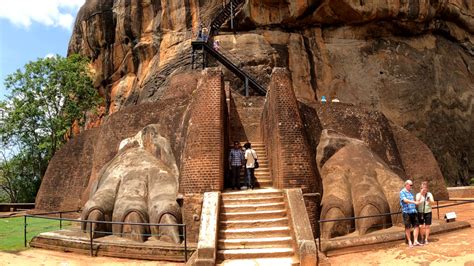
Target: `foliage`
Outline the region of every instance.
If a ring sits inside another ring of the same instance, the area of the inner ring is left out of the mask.
[[[5,79],[5,87],[12,92],[5,101],[0,101],[0,107],[5,113],[0,130],[1,155],[0,160],[0,187],[10,198],[10,202],[30,201],[34,198],[41,179],[45,172],[49,161],[57,150],[66,140],[66,136],[73,125],[77,123],[80,125],[85,122],[86,112],[94,109],[101,102],[97,92],[93,87],[88,68],[88,60],[78,55],[73,55],[66,58],[59,56],[41,59],[25,64],[24,71],[18,70]]]

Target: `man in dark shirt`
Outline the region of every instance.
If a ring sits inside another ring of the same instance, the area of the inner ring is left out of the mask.
[[[229,156],[229,166],[231,170],[231,181],[232,189],[240,189],[240,174],[241,168],[244,162],[244,155],[242,149],[240,148],[240,144],[238,141],[234,141],[234,146],[231,150]]]

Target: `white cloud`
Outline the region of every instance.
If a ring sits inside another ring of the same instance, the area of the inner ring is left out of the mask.
[[[52,53],[48,53],[45,57],[44,55],[45,60],[47,58],[51,58],[56,56],[56,54]]]
[[[29,28],[32,23],[39,23],[47,26],[60,27],[71,31],[75,17],[79,8],[84,4],[85,0],[8,0],[6,1],[2,1],[0,11],[0,17],[8,20],[14,24],[22,27]]]

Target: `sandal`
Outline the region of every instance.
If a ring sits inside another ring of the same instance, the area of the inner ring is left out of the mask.
[[[422,246],[424,245],[418,242],[416,242],[415,241],[414,246]]]
[[[409,248],[413,248],[414,247],[413,244],[410,243],[409,246]]]

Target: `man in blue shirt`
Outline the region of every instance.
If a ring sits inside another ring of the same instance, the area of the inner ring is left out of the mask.
[[[405,180],[405,187],[400,192],[400,204],[402,208],[404,224],[405,226],[405,230],[406,238],[408,239],[409,247],[418,246],[422,246],[418,241],[419,226],[416,207],[420,202],[415,201],[413,194],[409,191],[412,189],[413,183],[411,180]],[[414,230],[414,241],[412,245],[410,234],[410,231],[413,226]]]
[[[244,162],[244,154],[242,150],[238,141],[234,141],[234,145],[233,149],[231,149],[229,156],[229,166],[231,170],[231,179],[232,189],[236,189],[239,190],[240,188],[240,174],[241,168]]]

